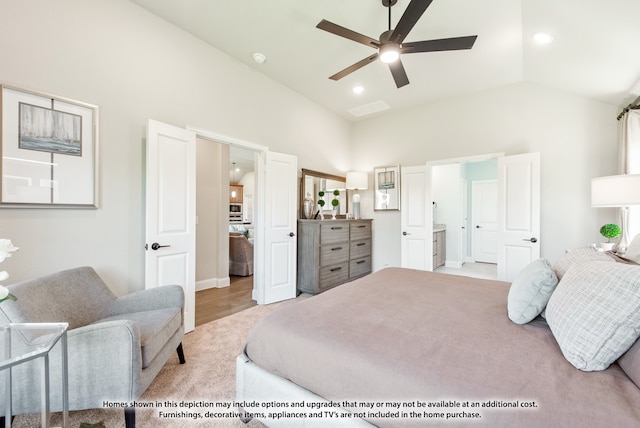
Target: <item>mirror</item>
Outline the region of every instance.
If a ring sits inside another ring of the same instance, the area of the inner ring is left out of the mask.
[[[337,197],[339,204],[338,216],[343,219],[348,211],[346,184],[346,178],[341,176],[323,173],[306,169],[302,169],[302,173],[300,189],[300,206],[299,219],[306,219],[305,214],[304,202],[307,197],[314,199],[311,218],[320,218],[318,214],[319,208],[318,202],[320,198],[319,194],[320,190],[326,192],[322,199],[326,202],[323,207],[323,215],[327,218],[332,216],[332,201],[334,198],[333,192],[336,188],[340,193]]]

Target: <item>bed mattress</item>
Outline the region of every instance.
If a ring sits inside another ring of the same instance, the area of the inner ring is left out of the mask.
[[[388,268],[274,312],[258,324],[249,335],[245,349],[246,356],[260,367],[332,402],[355,405],[353,412],[362,412],[361,403],[383,403],[383,407],[374,410],[394,410],[385,403],[404,403],[400,415],[416,415],[440,411],[460,414],[447,421],[446,426],[467,426],[472,422],[494,427],[640,426],[640,390],[615,363],[602,372],[581,372],[565,360],[549,328],[541,317],[526,325],[515,325],[507,317],[508,283],[399,268]],[[380,427],[439,425],[443,422],[439,418],[397,417],[371,411],[365,419]]]

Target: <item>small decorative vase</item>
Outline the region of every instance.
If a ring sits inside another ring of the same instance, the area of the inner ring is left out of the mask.
[[[320,220],[324,220],[323,207],[321,205],[317,205],[319,206],[319,212]]]
[[[338,207],[336,206],[334,206],[332,210],[332,220],[336,220],[336,216],[338,213]]]

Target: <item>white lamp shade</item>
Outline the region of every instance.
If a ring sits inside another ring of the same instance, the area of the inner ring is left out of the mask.
[[[364,190],[368,189],[368,174],[365,172],[348,172],[346,175],[346,189],[353,189]]]
[[[592,179],[591,188],[591,199],[593,207],[620,207],[640,204],[640,174],[631,174],[627,175],[619,175],[600,177]]]

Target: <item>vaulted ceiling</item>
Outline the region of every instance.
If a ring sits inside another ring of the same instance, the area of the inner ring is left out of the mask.
[[[316,25],[324,19],[376,39],[388,28],[388,12],[379,0],[130,0],[138,5],[183,29],[250,67],[352,121],[359,120],[349,110],[382,102],[390,107],[376,115],[522,81],[536,83],[616,105],[624,105],[640,93],[640,24],[640,0],[434,0],[406,38],[405,42],[472,35],[479,35],[472,50],[423,53],[403,55],[402,59],[410,84],[398,89],[386,64],[377,61],[335,82],[327,77],[376,52],[369,47],[318,29]],[[392,10],[393,28],[411,0],[399,0]],[[537,31],[553,35],[554,42],[544,45],[537,44],[532,38]],[[267,59],[261,64],[254,61],[253,53],[262,53]],[[352,88],[357,85],[364,87],[362,94],[354,94]]]

